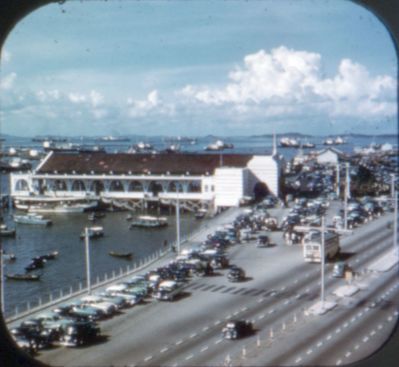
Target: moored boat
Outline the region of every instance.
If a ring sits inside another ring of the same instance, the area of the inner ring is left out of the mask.
[[[38,215],[34,213],[29,213],[25,215],[15,215],[13,216],[15,223],[24,224],[28,224],[49,225],[53,222],[49,219],[47,219],[40,215]]]
[[[5,277],[10,280],[19,280],[32,281],[36,281],[40,280],[41,275],[35,274],[19,274],[15,273],[13,274],[6,274]]]
[[[0,237],[14,237],[16,233],[16,231],[15,229],[7,228],[9,227],[5,224],[1,224],[0,227]]]
[[[2,256],[4,260],[13,261],[17,260],[16,259],[16,258],[15,254],[7,254],[3,253]]]
[[[125,253],[121,253],[113,251],[109,251],[109,255],[115,257],[123,258],[127,259],[131,259],[133,255],[131,252]]]
[[[89,238],[98,238],[104,236],[104,232],[103,227],[99,226],[95,226],[97,227],[89,227],[88,230],[88,234]],[[85,238],[85,230],[83,230],[80,235],[80,238]]]
[[[163,227],[168,225],[167,218],[165,217],[144,216],[143,216],[140,216],[135,219],[133,219],[130,228],[134,227],[153,228]]]

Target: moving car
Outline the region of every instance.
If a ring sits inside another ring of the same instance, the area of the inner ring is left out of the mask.
[[[226,339],[233,340],[241,338],[250,335],[254,333],[254,328],[252,322],[244,320],[230,320],[232,321],[228,321],[226,325],[222,330],[223,337]]]
[[[241,281],[245,279],[245,272],[243,269],[236,266],[232,266],[229,271],[227,276],[228,280],[232,282],[236,282]]]

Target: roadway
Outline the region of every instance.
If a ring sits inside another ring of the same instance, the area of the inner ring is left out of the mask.
[[[40,352],[38,359],[52,365],[74,366],[79,365],[191,365],[289,365],[310,363],[320,365],[345,363],[366,357],[380,346],[388,336],[397,318],[396,309],[398,297],[397,267],[383,274],[370,273],[364,270],[374,260],[392,246],[392,230],[387,228],[387,222],[392,219],[392,214],[387,214],[345,236],[342,241],[342,256],[358,274],[353,283],[358,285],[359,291],[351,297],[338,297],[332,293],[338,287],[346,284],[345,280],[331,277],[332,264],[327,264],[326,283],[326,298],[337,302],[337,307],[323,316],[306,315],[305,311],[320,298],[320,266],[303,262],[301,245],[286,246],[280,232],[270,234],[275,246],[268,248],[258,248],[252,243],[233,246],[229,251],[230,262],[243,267],[248,275],[246,281],[238,283],[227,282],[226,271],[220,271],[214,276],[192,279],[181,298],[173,303],[151,301],[123,311],[123,315],[101,322],[102,333],[107,336],[101,343],[76,349],[58,348]],[[253,336],[237,341],[222,340],[221,329],[229,318],[253,319],[257,331]]]

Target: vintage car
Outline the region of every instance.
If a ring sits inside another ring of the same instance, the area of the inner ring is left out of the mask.
[[[236,282],[241,281],[245,279],[245,272],[243,269],[236,266],[232,266],[229,271],[227,275],[228,280],[231,282]]]
[[[87,344],[92,342],[96,340],[100,335],[100,328],[95,323],[89,322],[77,322],[67,326],[64,333],[61,338],[60,344],[66,346],[71,347],[75,347]]]
[[[222,330],[223,337],[226,339],[233,340],[241,338],[246,336],[251,335],[254,333],[254,328],[252,322],[241,320],[230,320]]]

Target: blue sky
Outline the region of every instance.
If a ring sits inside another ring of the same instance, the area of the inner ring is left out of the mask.
[[[323,1],[113,1],[70,1],[41,8],[18,24],[8,38],[2,51],[0,92],[1,100],[1,131],[6,134],[23,135],[57,134],[66,135],[146,134],[151,135],[245,135],[293,131],[317,134],[356,132],[373,134],[396,132],[397,120],[396,86],[397,64],[394,48],[387,31],[374,15],[355,4],[345,0]]]

